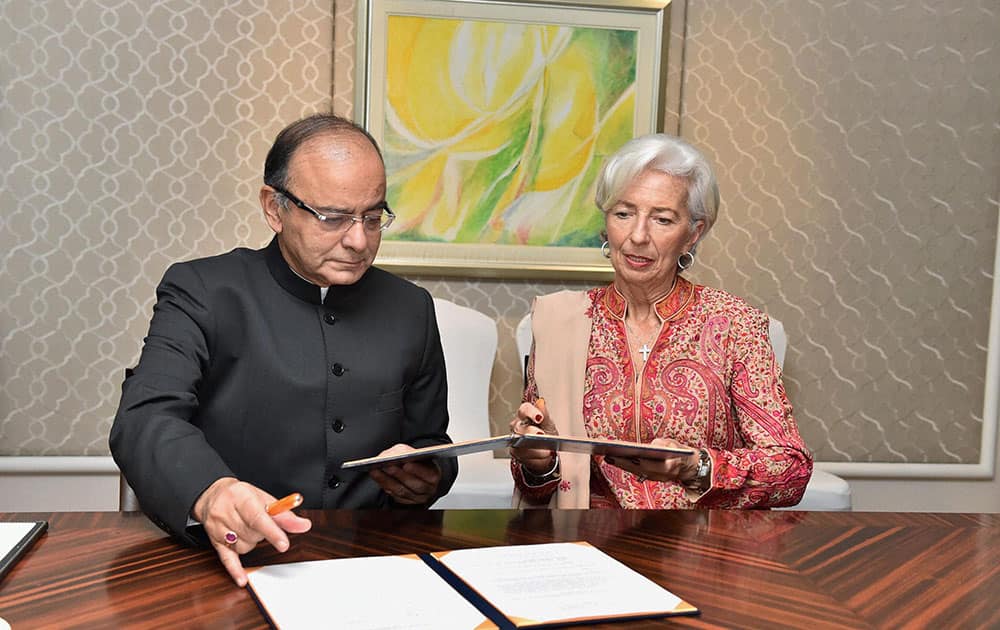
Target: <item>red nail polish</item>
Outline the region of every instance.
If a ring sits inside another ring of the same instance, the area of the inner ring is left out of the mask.
[[[543,420],[543,416],[540,414],[538,414],[535,416],[535,420],[540,422],[541,421]]]

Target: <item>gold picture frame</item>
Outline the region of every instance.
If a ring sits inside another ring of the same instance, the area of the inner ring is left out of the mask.
[[[603,158],[633,136],[663,130],[670,0],[608,2],[432,0],[359,0],[356,96],[356,116],[381,145],[386,159],[389,202],[400,218],[384,235],[376,265],[398,272],[472,277],[609,279],[613,270],[600,253],[600,216],[593,203],[593,184]]]

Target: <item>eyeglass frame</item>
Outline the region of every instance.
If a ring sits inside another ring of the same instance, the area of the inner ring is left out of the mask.
[[[342,219],[350,221],[350,225],[340,231],[347,232],[357,223],[361,223],[363,230],[367,233],[372,233],[376,231],[367,229],[365,221],[371,216],[358,216],[348,213],[338,213],[334,216],[317,211],[285,189],[279,186],[271,185],[272,190],[284,197],[297,207],[312,214],[318,220],[323,223],[333,219]],[[387,215],[387,219],[383,224],[379,215],[380,225],[377,231],[382,232],[392,224],[396,217],[395,213],[391,210],[386,201],[380,202],[382,213]]]

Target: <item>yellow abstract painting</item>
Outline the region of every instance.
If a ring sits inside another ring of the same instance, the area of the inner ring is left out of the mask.
[[[388,200],[399,216],[397,226],[386,238],[403,240],[530,245],[599,246],[602,220],[592,201],[595,175],[605,157],[632,137],[635,121],[637,33],[627,30],[390,15],[387,30],[386,100],[383,143],[389,179]]]
[[[666,86],[666,56],[669,28],[669,0],[622,0],[612,3],[589,0],[474,0],[358,0],[358,51],[361,57],[355,77],[356,117],[382,146],[387,169],[387,200],[399,218],[384,235],[376,264],[397,272],[492,277],[608,277],[611,268],[600,253],[603,218],[593,202],[596,177],[605,159],[632,137],[662,129]]]

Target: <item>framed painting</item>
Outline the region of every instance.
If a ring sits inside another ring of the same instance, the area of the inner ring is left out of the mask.
[[[600,254],[603,218],[593,201],[596,178],[604,159],[633,136],[662,129],[668,25],[667,1],[606,2],[425,0],[360,0],[356,113],[359,120],[382,145],[387,169],[387,200],[399,218],[384,236],[377,264],[399,272],[488,277],[611,277],[611,268]]]

